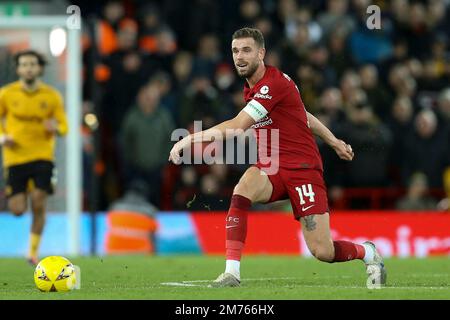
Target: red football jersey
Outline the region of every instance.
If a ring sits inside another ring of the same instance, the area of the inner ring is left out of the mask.
[[[266,70],[263,78],[259,80],[253,88],[249,88],[248,83],[244,84],[244,97],[247,104],[244,109],[257,123],[251,127],[255,129],[258,148],[258,163],[268,166],[267,161],[275,162],[279,158],[279,168],[296,169],[318,169],[323,171],[321,156],[311,130],[308,125],[306,111],[297,87],[290,77],[274,67],[266,65]],[[272,129],[278,129],[278,143],[276,143],[276,133]]]

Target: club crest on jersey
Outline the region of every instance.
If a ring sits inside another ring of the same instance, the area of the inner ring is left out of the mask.
[[[264,95],[266,95],[269,91],[269,87],[266,85],[262,86],[260,89],[260,93]]]
[[[254,98],[267,99],[269,100],[272,99],[272,96],[267,94],[269,91],[269,87],[266,85],[265,85],[260,88],[259,93],[256,93],[254,96]]]

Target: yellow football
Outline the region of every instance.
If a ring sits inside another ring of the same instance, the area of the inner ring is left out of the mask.
[[[34,280],[37,287],[40,291],[47,292],[61,292],[70,291],[74,289],[76,282],[76,275],[74,266],[68,259],[60,256],[49,256],[40,261],[36,267],[34,273]]]

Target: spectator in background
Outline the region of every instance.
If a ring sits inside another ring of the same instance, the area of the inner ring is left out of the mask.
[[[319,100],[319,112],[322,122],[329,128],[333,131],[337,128],[347,120],[346,114],[343,109],[342,95],[339,89],[334,87],[330,87],[324,90]]]
[[[225,22],[220,17],[220,8],[219,1],[201,0],[182,1],[178,0],[165,0],[163,1],[158,1],[161,7],[162,14],[163,14],[168,25],[172,28],[174,33],[179,37],[179,47],[190,52],[194,52],[199,38],[206,33],[219,33],[221,25]]]
[[[286,35],[289,40],[295,37],[296,31],[298,25],[303,25],[307,26],[311,41],[314,44],[318,43],[322,38],[322,30],[320,25],[314,20],[312,20],[312,14],[311,10],[307,7],[299,7],[295,12],[295,13],[288,17],[285,23]]]
[[[265,57],[265,63],[268,65],[275,66],[273,67],[280,68],[281,64],[281,57],[279,51],[275,49],[271,50],[268,50]]]
[[[153,83],[158,86],[158,88],[161,94],[161,104],[170,114],[172,119],[176,119],[176,116],[178,111],[177,109],[178,105],[177,96],[173,89],[171,77],[167,72],[163,71],[158,71],[152,75],[149,81],[151,83]]]
[[[353,61],[349,50],[346,44],[347,38],[347,34],[344,28],[337,26],[336,29],[332,30],[327,40],[328,45],[330,52],[329,63],[330,67],[334,70],[338,79],[341,79],[345,71],[353,65]]]
[[[316,112],[314,111],[318,97],[319,92],[322,78],[320,74],[318,74],[310,64],[301,64],[296,68],[296,71],[293,75],[294,82],[298,83],[302,91],[302,100],[306,108],[312,112]]]
[[[279,30],[284,30],[284,33],[285,37],[289,37],[288,28],[287,30],[288,23],[289,21],[294,20],[295,13],[297,12],[298,8],[298,6],[296,0],[279,0],[281,1],[277,1],[277,4],[275,16],[275,23],[278,27]]]
[[[343,105],[345,110],[349,109],[351,103],[352,97],[354,97],[356,91],[360,90],[361,86],[361,81],[360,77],[353,69],[347,69],[340,80],[340,88],[342,96]]]
[[[377,64],[391,55],[392,49],[392,45],[389,33],[385,28],[371,30],[367,27],[365,18],[359,21],[358,26],[349,36],[349,45],[351,54],[354,61],[358,64],[372,63]]]
[[[171,145],[167,143],[170,139],[171,134],[174,129],[174,124],[168,112],[160,106],[161,93],[157,84],[150,83],[143,86],[139,91],[137,98],[137,104],[130,109],[125,116],[121,133],[121,137],[124,162],[126,167],[126,180],[128,184],[141,180],[148,183],[150,188],[148,198],[154,205],[159,206],[160,202],[160,191],[162,167],[167,163],[166,153],[170,150]]]
[[[105,96],[103,102],[103,113],[110,127],[111,132],[115,133],[119,131],[123,117],[128,108],[134,101],[139,88],[146,81],[154,66],[146,64],[143,55],[137,48],[137,38],[138,32],[137,25],[132,19],[122,21],[118,34],[118,50],[113,53],[105,60],[110,70],[111,74],[109,81],[105,84]]]
[[[157,52],[158,48],[157,39],[157,34],[161,26],[161,19],[159,9],[157,6],[151,4],[140,8],[139,13],[139,21],[140,25],[139,32],[139,47],[144,51],[149,53],[153,53]]]
[[[192,63],[193,59],[192,54],[186,51],[179,51],[174,58],[171,71],[174,77],[174,88],[177,91],[181,91],[184,87],[188,85],[188,83],[191,79],[192,71]]]
[[[201,37],[198,43],[197,53],[193,61],[193,71],[194,75],[201,74],[208,76],[209,78],[213,78],[214,73],[218,64],[222,59],[221,54],[218,37],[212,34],[208,34]]]
[[[222,92],[230,92],[232,88],[232,86],[236,79],[236,77],[231,66],[232,65],[230,65],[226,63],[221,63],[223,64],[218,65],[214,75],[214,84],[217,89]]]
[[[232,106],[232,96],[231,94],[236,77],[234,71],[230,65],[226,63],[222,63],[217,66],[214,77],[214,85],[217,90],[223,105],[224,106],[220,112],[220,121],[223,121],[232,117],[233,114],[235,114],[233,109],[225,106]]]
[[[118,49],[118,43],[117,32],[119,28],[119,24],[125,16],[125,11],[122,2],[123,1],[113,0],[107,2],[103,9],[103,17],[99,21],[96,27],[97,36],[95,40],[97,41],[98,50],[101,56],[105,56],[109,55],[114,52]]]
[[[436,91],[448,84],[450,80],[450,64],[449,60],[450,56],[447,52],[447,38],[443,35],[436,35],[431,43],[431,55],[425,59],[423,65],[423,76],[419,85],[422,90],[431,90]]]
[[[82,121],[80,130],[81,134],[82,154],[82,166],[83,170],[82,174],[83,190],[83,209],[89,209],[88,205],[94,199],[91,199],[93,193],[92,174],[99,175],[103,174],[98,165],[96,172],[92,172],[94,167],[95,157],[95,150],[94,133],[98,128],[98,122],[93,113],[94,107],[92,102],[88,101],[83,101],[81,110],[82,112]]]
[[[303,64],[307,61],[310,48],[312,44],[310,40],[308,26],[303,24],[297,24],[295,31],[291,39],[284,39],[280,44],[280,48],[281,54],[284,58],[282,61],[282,69],[285,73],[289,74],[293,74],[297,68]]]
[[[415,172],[419,171],[424,173],[427,177],[431,187],[442,187],[442,173],[448,162],[448,150],[449,144],[447,139],[448,135],[443,128],[438,128],[438,123],[436,115],[431,109],[424,109],[417,114],[414,121],[414,131],[405,138],[405,151],[403,157],[403,181],[406,181]]]
[[[388,185],[387,172],[387,167],[392,140],[391,132],[382,122],[378,121],[373,111],[371,106],[364,102],[358,104],[348,111],[349,122],[342,126],[341,137],[351,145],[356,155],[351,165],[347,167],[346,173],[347,185],[353,187],[380,187]]]
[[[185,90],[180,102],[180,123],[182,127],[193,129],[193,121],[202,121],[203,128],[207,128],[216,124],[223,109],[222,103],[219,98],[218,91],[212,85],[211,79],[206,75],[199,74],[199,75],[194,76],[188,87]]]
[[[390,169],[391,175],[397,185],[401,185],[401,167],[403,163],[403,159],[405,152],[405,138],[413,132],[413,121],[414,111],[411,99],[406,96],[398,96],[395,100],[391,108],[391,112],[387,122],[387,124],[391,131],[393,136],[393,141],[390,156]]]
[[[388,118],[390,110],[390,106],[392,102],[389,94],[382,83],[380,83],[378,76],[378,71],[375,65],[371,64],[367,64],[362,66],[359,70],[359,74],[361,81],[361,86],[367,95],[368,101],[370,105],[374,107],[374,111],[377,116],[384,121]]]
[[[438,100],[438,108],[437,112],[439,117],[440,123],[439,125],[443,128],[445,138],[444,138],[447,142],[450,141],[450,86],[442,90],[439,95]],[[448,147],[447,152],[446,166],[447,166],[443,175],[443,180],[445,191],[447,195],[447,210],[450,210],[450,147]]]
[[[419,172],[413,174],[410,179],[408,186],[407,194],[396,203],[396,208],[399,210],[419,211],[422,210],[435,210],[437,205],[437,201],[428,195],[428,187],[427,176],[424,174]]]
[[[337,80],[335,71],[329,64],[329,52],[325,45],[319,44],[314,44],[309,53],[308,61],[314,69],[318,80],[316,86],[321,92],[325,88],[336,84]]]
[[[396,64],[389,72],[388,79],[391,91],[391,95],[396,96],[400,95],[401,96],[407,96],[414,100],[416,92],[417,85],[417,81],[411,75],[408,68],[405,64]]]
[[[347,121],[347,115],[343,108],[341,91],[335,87],[331,87],[324,90],[319,100],[319,110],[316,117],[333,132],[340,134]],[[336,155],[321,139],[316,139],[323,160],[324,168],[324,178],[329,188],[329,196],[331,201],[333,202],[342,196],[342,189],[345,185],[345,162],[340,159]]]
[[[407,0],[390,0],[392,1],[388,1],[389,8],[389,12],[393,21],[396,24],[395,29],[399,29],[400,28],[408,23],[409,15],[409,1]]]
[[[154,54],[146,55],[148,61],[151,61],[153,65],[155,65],[158,70],[166,72],[170,72],[172,68],[173,63],[176,56],[177,48],[177,40],[173,32],[170,28],[162,27],[157,31],[156,36],[157,50]]]
[[[237,17],[235,19],[233,29],[238,28],[245,26],[254,26],[262,13],[262,9],[259,1],[255,0],[244,0],[240,2],[239,9]]]
[[[408,58],[408,46],[407,41],[399,36],[396,36],[393,41],[393,47],[390,55],[380,62],[381,68],[379,69],[381,77],[385,82],[387,82],[389,70],[391,70],[395,65],[399,65],[406,62]]]
[[[448,18],[449,10],[448,4],[444,1],[440,0],[431,0],[427,2],[427,6],[428,16],[427,22],[429,26],[433,29],[435,33],[442,34],[448,39],[450,38],[450,22]]]
[[[347,14],[349,2],[348,0],[327,0],[327,11],[324,12],[318,15],[317,19],[325,37],[328,37],[331,33],[337,26],[341,27],[346,34],[350,33],[354,30],[355,26],[355,21],[351,16]]]
[[[409,52],[410,55],[417,58],[422,59],[427,57],[430,51],[432,35],[429,27],[427,24],[427,13],[424,4],[420,2],[412,2],[408,7],[408,19],[403,23],[398,25],[397,31],[401,36],[405,38],[408,44]]]
[[[90,30],[90,20],[83,25],[83,29],[81,42],[83,52],[84,76],[88,76],[85,72],[92,68],[94,72],[93,76],[97,82],[103,84],[110,79],[111,73],[110,66],[106,65],[104,60],[119,49],[119,42],[118,33],[120,28],[120,24],[125,20],[125,10],[122,1],[113,0],[107,2],[103,8],[101,16],[97,20],[93,22],[93,30]],[[83,85],[83,96],[88,99],[97,93],[91,92],[92,86],[89,81],[85,81]],[[97,58],[92,59],[93,55]]]
[[[440,92],[438,99],[438,109],[437,111],[442,124],[445,125],[449,126],[450,124],[450,87],[447,87]]]
[[[259,16],[255,22],[254,24],[256,28],[260,30],[263,34],[264,38],[270,46],[266,46],[266,50],[270,50],[276,47],[276,45],[279,41],[278,35],[279,35],[281,31],[276,28],[271,19],[267,16]]]

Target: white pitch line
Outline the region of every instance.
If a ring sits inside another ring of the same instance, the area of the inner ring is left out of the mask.
[[[300,278],[292,277],[274,277],[272,278],[246,278],[245,281],[259,281],[276,280],[291,280],[298,279]],[[185,280],[187,281],[182,281],[182,283],[187,283],[206,282],[210,282],[213,280],[188,280],[190,281]]]
[[[197,284],[193,283],[209,283],[213,280],[185,280],[187,281],[175,282],[164,282],[159,284],[166,286],[194,287],[205,287],[205,285]],[[387,286],[380,289],[392,289],[415,290],[421,289],[436,290],[450,290],[450,286],[441,286],[437,287],[429,286],[403,286],[399,287],[395,286]],[[339,285],[335,286],[327,285],[308,285],[296,284],[293,286],[310,288],[345,289],[366,289],[366,286],[345,286]],[[244,282],[258,281],[279,280],[301,280],[300,278],[290,277],[275,277],[273,278],[253,278],[245,279]]]
[[[161,283],[161,285],[172,286],[184,286],[191,287],[202,286],[200,285],[191,284],[187,283],[173,282],[164,282],[166,283]]]
[[[201,287],[205,285],[197,285],[192,283],[209,283],[213,281],[211,280],[185,280],[187,281],[175,282],[167,282],[161,283],[161,285],[172,286],[183,286],[188,287],[199,286]],[[274,278],[251,278],[244,280],[247,281],[259,281],[278,280],[290,280],[297,279],[299,278],[291,277],[278,277]]]

